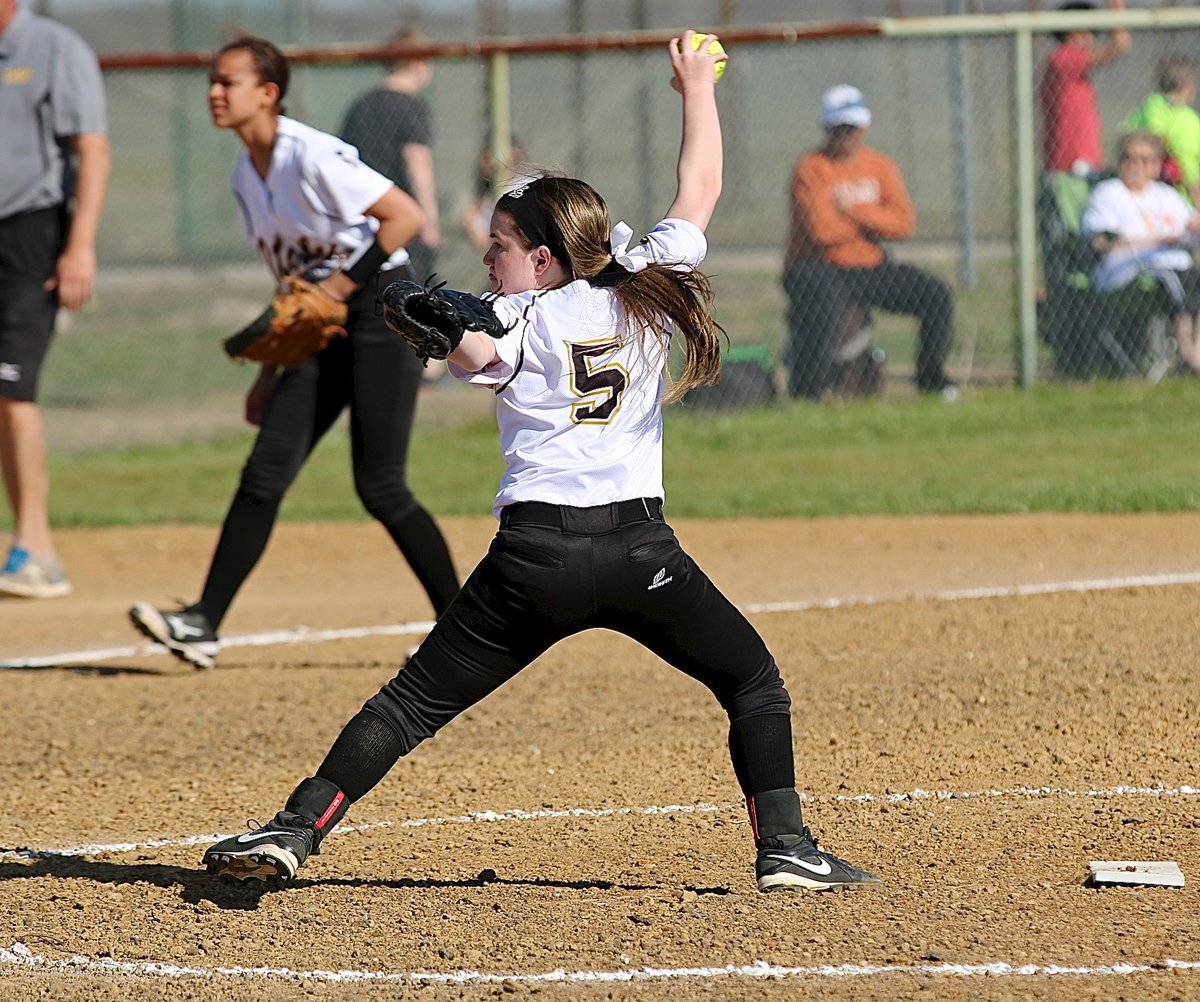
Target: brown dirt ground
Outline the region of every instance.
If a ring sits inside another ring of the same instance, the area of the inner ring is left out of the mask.
[[[336,834],[289,889],[267,892],[212,882],[195,867],[203,844],[180,844],[188,836],[224,835],[273,812],[297,780],[312,770],[345,720],[389,676],[411,640],[406,636],[229,649],[214,672],[191,672],[165,655],[121,657],[100,664],[0,672],[7,725],[0,736],[8,807],[0,855],[0,951],[18,944],[50,962],[86,958],[71,968],[29,968],[0,953],[0,998],[232,1000],[533,997],[555,1002],[578,999],[1200,999],[1200,968],[1172,968],[1165,960],[1200,962],[1200,795],[1110,792],[1119,787],[1198,785],[1200,690],[1195,681],[1197,585],[1146,586],[997,598],[928,598],[933,591],[1196,571],[1200,513],[1163,516],[1044,516],[677,523],[682,542],[738,604],[872,597],[876,603],[750,615],[777,656],[795,703],[795,741],[808,821],[832,850],[883,877],[881,888],[824,896],[755,893],[748,835],[725,754],[723,719],[705,692],[623,638],[595,631],[564,643],[403,762],[346,820],[370,829]],[[163,603],[196,589],[215,536],[208,527],[63,532],[58,539],[77,594],[51,603],[0,602],[0,659],[135,644],[123,610],[137,598]],[[422,620],[430,614],[415,583],[376,525],[283,525],[224,627],[228,636],[291,626],[342,627]],[[411,972],[505,974],[736,967],[762,962],[792,969],[856,964],[857,976],[744,974],[622,982],[427,983],[398,977]],[[1088,860],[1177,860],[1190,882],[1184,889],[1083,887]],[[709,803],[715,810],[386,826],[486,811],[559,811]],[[446,520],[459,566],[469,568],[491,536],[490,519]],[[328,981],[285,974],[217,973],[230,967],[367,972],[393,980]],[[166,846],[36,856],[10,851],[159,840]],[[1062,792],[895,799],[883,795],[921,789],[970,793],[1044,787]],[[195,968],[189,977],[97,965],[102,961]],[[1032,965],[967,976],[930,970],[940,965]],[[1047,965],[1089,968],[1089,974],[1046,973]]]

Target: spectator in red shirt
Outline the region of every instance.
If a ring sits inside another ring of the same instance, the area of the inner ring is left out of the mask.
[[[1130,35],[1126,29],[1115,29],[1103,45],[1097,45],[1094,31],[1088,30],[1058,32],[1055,36],[1059,43],[1047,60],[1040,84],[1040,101],[1043,117],[1044,169],[1050,171],[1070,171],[1084,176],[1098,170],[1103,160],[1101,120],[1091,71],[1121,56],[1130,48]],[[1096,10],[1096,3],[1083,1],[1062,3],[1060,10]],[[1108,0],[1109,9],[1124,10],[1124,0]]]

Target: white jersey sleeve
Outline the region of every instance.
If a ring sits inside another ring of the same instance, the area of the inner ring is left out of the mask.
[[[508,329],[508,333],[495,341],[497,359],[484,369],[476,371],[466,370],[451,360],[448,364],[448,371],[455,379],[473,384],[494,387],[507,381],[517,369],[528,330],[528,311],[536,294],[525,293],[515,297],[501,297],[493,302],[493,309],[499,321]]]
[[[304,170],[310,180],[311,190],[319,201],[314,208],[326,211],[332,216],[347,220],[359,220],[365,218],[365,212],[389,191],[393,184],[389,179],[369,167],[360,160],[356,148],[342,141],[325,147],[304,162]]]
[[[450,361],[448,370],[454,378],[474,384],[495,386],[507,381],[516,370],[521,355],[530,313],[539,294],[532,292],[498,299],[494,304],[496,315],[506,327],[510,327],[510,333],[496,342],[498,359],[485,369],[477,372],[470,372]],[[635,261],[660,264],[680,270],[693,270],[703,261],[707,251],[707,242],[704,232],[688,220],[677,218],[664,218],[637,245],[626,252],[626,257]]]
[[[707,253],[707,242],[704,232],[688,220],[677,218],[666,218],[658,223],[639,244],[625,252],[622,258],[635,268],[651,263],[661,264],[677,270],[692,270],[702,262]]]

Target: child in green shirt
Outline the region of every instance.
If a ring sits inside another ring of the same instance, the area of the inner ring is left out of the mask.
[[[1191,105],[1197,94],[1196,68],[1188,57],[1172,54],[1159,63],[1157,90],[1122,122],[1122,131],[1126,133],[1143,128],[1163,139],[1168,156],[1164,161],[1162,180],[1175,186],[1196,205],[1200,205],[1200,115]]]

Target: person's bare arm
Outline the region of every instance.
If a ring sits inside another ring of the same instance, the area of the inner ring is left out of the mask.
[[[722,139],[715,94],[715,65],[720,57],[708,54],[706,41],[698,51],[690,43],[691,31],[681,38],[673,39],[668,47],[675,74],[671,85],[683,95],[682,139],[677,168],[677,191],[666,218],[684,218],[703,230],[710,220],[722,189],[723,155]]]
[[[401,147],[413,196],[425,215],[425,221],[419,233],[421,240],[427,247],[434,248],[440,244],[440,228],[432,152],[429,146],[421,143],[408,143]]]
[[[1131,46],[1131,37],[1129,31],[1124,28],[1117,28],[1111,32],[1105,44],[1096,48],[1093,53],[1092,60],[1092,67],[1096,68],[1114,60],[1128,52]],[[1109,0],[1108,5],[1111,10],[1125,10],[1124,0]]]
[[[447,357],[468,372],[478,372],[494,362],[498,357],[494,339],[479,331],[465,331],[459,346]]]
[[[95,246],[101,216],[105,200],[111,165],[111,152],[108,137],[102,133],[84,133],[70,138],[69,145],[78,159],[74,197],[75,203],[63,251],[56,264],[55,275],[46,282],[46,289],[57,289],[60,304],[70,310],[78,310],[92,298],[97,268]]]
[[[375,240],[386,253],[391,254],[411,241],[422,225],[423,213],[414,199],[396,186],[392,186],[380,199],[366,210],[366,214],[380,220]],[[358,289],[358,284],[341,270],[318,284],[328,293],[338,299],[346,300]]]

